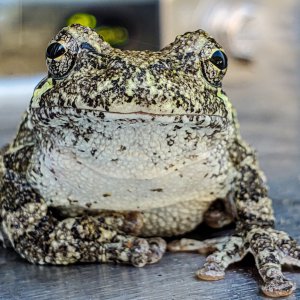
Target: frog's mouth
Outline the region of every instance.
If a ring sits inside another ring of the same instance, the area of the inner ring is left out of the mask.
[[[66,123],[70,124],[79,122],[83,120],[87,119],[87,122],[95,123],[102,122],[119,122],[123,124],[148,123],[171,124],[179,124],[191,126],[195,129],[206,128],[213,128],[219,131],[227,129],[230,122],[229,118],[217,115],[184,114],[168,114],[152,113],[140,111],[128,112],[111,112],[99,110],[73,108],[51,107],[43,107],[35,108],[31,107],[32,120],[34,124],[37,123],[47,126],[54,124],[57,125]]]
[[[163,123],[167,124],[172,123],[193,124],[195,126],[206,127],[223,128],[227,127],[228,123],[228,119],[227,118],[215,115],[210,115],[188,114],[165,114],[151,113],[139,111],[134,112],[128,112],[124,113],[120,112],[102,112],[104,116],[104,119],[109,120],[127,120],[130,122],[135,122],[139,121],[146,122],[156,122]]]

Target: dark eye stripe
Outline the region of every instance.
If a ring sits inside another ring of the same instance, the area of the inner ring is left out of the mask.
[[[223,70],[227,68],[227,57],[223,51],[218,50],[216,51],[215,51],[210,59],[211,62],[221,70]]]
[[[46,51],[46,57],[51,58],[49,59],[54,59],[64,54],[66,51],[63,45],[59,43],[56,42],[49,45]]]

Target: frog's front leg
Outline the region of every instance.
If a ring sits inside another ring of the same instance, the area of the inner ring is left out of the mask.
[[[237,218],[237,225],[235,234],[226,242],[217,246],[219,250],[208,256],[205,264],[203,268],[199,270],[197,274],[199,278],[207,280],[216,280],[224,277],[224,272],[228,265],[232,263],[240,260],[249,252],[253,254],[259,272],[264,282],[262,289],[265,294],[269,296],[276,297],[285,296],[291,294],[295,288],[295,284],[284,277],[281,270],[281,265],[287,263],[300,266],[300,256],[299,247],[296,242],[284,232],[275,230],[274,227],[274,218],[271,201],[268,197],[262,173],[259,169],[254,153],[248,146],[237,140],[235,147],[232,151],[232,160],[235,164],[240,175],[237,179],[234,187]]]
[[[103,214],[99,216],[88,216],[69,218],[59,221],[51,213],[44,200],[27,182],[25,176],[10,170],[6,170],[1,191],[1,202],[2,226],[5,233],[15,249],[22,257],[34,263],[67,264],[78,262],[113,262],[128,263],[140,267],[146,264],[157,262],[162,256],[165,250],[165,241],[159,238],[143,239],[123,232],[126,230],[136,234],[141,226],[141,220],[139,215],[129,214]]]
[[[261,276],[264,282],[262,289],[265,294],[272,297],[276,297],[285,296],[291,294],[295,288],[295,284],[284,277],[281,270],[281,265],[286,264],[300,266],[300,249],[295,240],[290,237],[285,232],[274,230],[274,218],[271,201],[268,197],[263,175],[259,168],[254,154],[250,147],[244,144],[240,141],[236,141],[233,148],[230,151],[232,156],[231,158],[239,174],[234,186],[234,194],[236,215],[236,231],[232,236],[226,239],[217,239],[200,242],[195,242],[191,240],[187,240],[175,241],[167,247],[172,251],[177,251],[196,250],[202,253],[215,251],[207,257],[204,267],[197,272],[197,276],[201,279],[206,280],[218,280],[224,278],[226,268],[231,264],[240,260],[248,253],[252,253],[255,259],[256,265]]]

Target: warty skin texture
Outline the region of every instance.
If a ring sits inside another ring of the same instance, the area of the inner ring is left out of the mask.
[[[271,201],[268,197],[264,177],[259,168],[254,152],[240,137],[235,112],[221,85],[221,81],[226,72],[227,59],[220,45],[204,31],[191,32],[178,37],[173,43],[158,52],[123,51],[112,48],[90,29],[79,25],[74,25],[61,30],[48,46],[46,59],[49,73],[37,86],[14,141],[0,152],[0,183],[2,238],[7,245],[12,245],[21,256],[34,263],[67,264],[78,262],[114,262],[127,263],[140,267],[160,260],[166,248],[165,242],[161,237],[180,234],[191,230],[204,220],[212,227],[220,227],[235,220],[236,230],[233,236],[224,239],[199,242],[183,240],[168,245],[170,251],[184,251],[199,248],[203,252],[214,251],[208,257],[204,267],[197,272],[198,277],[205,280],[217,280],[223,278],[228,265],[243,258],[249,252],[254,255],[256,265],[264,282],[262,289],[265,294],[275,297],[289,295],[295,288],[294,283],[286,279],[281,272],[281,264],[286,263],[299,266],[300,248],[286,233],[274,230],[274,219]]]

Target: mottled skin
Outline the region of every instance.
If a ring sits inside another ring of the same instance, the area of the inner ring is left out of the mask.
[[[242,259],[248,252],[252,253],[264,284],[262,288],[265,294],[275,297],[291,294],[295,287],[294,283],[286,279],[281,272],[281,265],[285,263],[300,266],[300,250],[295,241],[285,233],[274,229],[274,217],[264,180],[253,151],[240,137],[235,112],[220,83],[227,69],[226,55],[216,41],[201,30],[179,36],[172,44],[158,52],[123,51],[112,48],[90,29],[76,24],[60,31],[50,43],[46,53],[49,75],[37,85],[14,142],[0,151],[0,185],[2,232],[4,243],[12,246],[21,256],[34,263],[67,264],[78,262],[121,262],[139,266],[159,261],[167,247],[162,237],[185,233],[204,221],[212,227],[220,227],[231,222],[236,221],[236,230],[232,237],[201,242],[182,240],[171,243],[168,248],[173,251],[198,250],[202,252],[214,251],[208,258],[203,268],[196,272],[199,278],[207,280],[223,279],[227,265]]]

